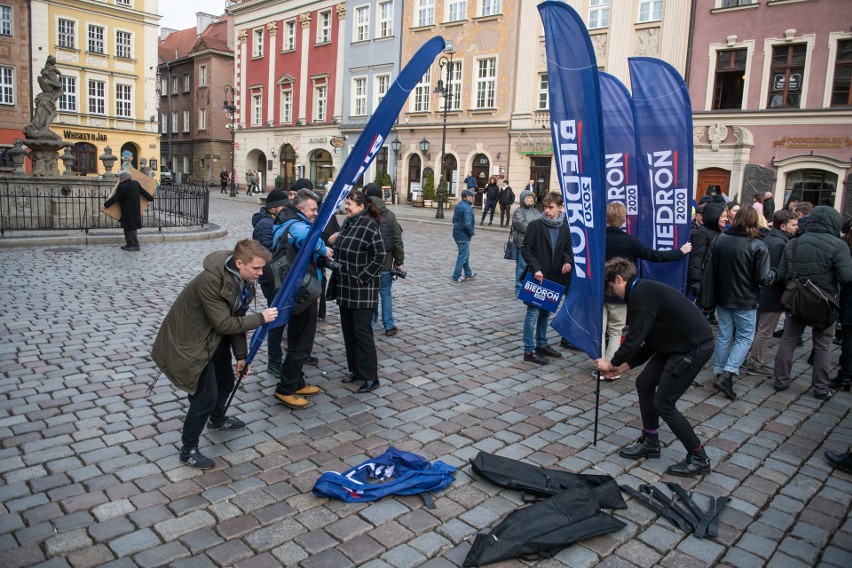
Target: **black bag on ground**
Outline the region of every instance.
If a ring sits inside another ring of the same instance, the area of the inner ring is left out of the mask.
[[[626,509],[627,505],[624,500],[620,488],[610,475],[576,474],[561,470],[549,469],[481,451],[471,462],[472,469],[480,476],[502,487],[518,490],[541,497],[550,497],[581,486],[589,489],[601,508]]]
[[[290,221],[280,238],[274,251],[272,260],[267,264],[269,275],[276,293],[280,290],[294,261],[298,251],[290,240],[290,228],[294,221]],[[322,292],[322,287],[314,263],[312,259],[307,265],[300,289],[294,301],[292,313],[298,314],[309,308],[311,304],[317,300]]]
[[[809,279],[799,279],[797,273],[797,250],[798,240],[794,238],[792,246],[792,262],[791,266],[792,276],[786,286],[781,298],[781,304],[789,314],[806,324],[817,329],[824,329],[834,324],[837,320],[840,308],[839,303],[835,295],[817,286]]]

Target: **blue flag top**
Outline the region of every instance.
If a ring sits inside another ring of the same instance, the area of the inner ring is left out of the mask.
[[[617,78],[604,72],[599,72],[601,91],[601,104],[605,157],[606,203],[619,202],[625,205],[627,216],[625,229],[627,233],[639,237],[639,201],[636,168],[636,145],[634,129],[633,102],[628,90]]]
[[[692,114],[688,90],[681,76],[672,66],[658,59],[635,57],[628,60],[633,92],[636,144],[640,158],[637,162],[640,202],[640,240],[647,246],[656,250],[670,250],[678,248],[690,239],[693,159]],[[642,276],[663,282],[681,291],[685,291],[688,263],[688,258],[659,265],[643,262],[641,270]]]
[[[250,364],[263,342],[270,328],[284,326],[288,321],[307,266],[318,240],[331,217],[376,156],[384,142],[410,92],[421,79],[436,57],[445,47],[444,38],[437,36],[426,42],[414,55],[393,83],[366,126],[339,172],[331,189],[325,198],[315,221],[302,247],[296,256],[292,267],[272,303],[279,311],[278,319],[257,329],[251,339],[246,365]]]
[[[567,340],[593,358],[601,357],[603,295],[604,291],[605,217],[606,198],[603,169],[604,149],[601,128],[601,100],[597,66],[591,42],[582,20],[576,12],[563,2],[549,1],[537,5],[543,20],[546,46],[553,148],[558,178],[565,203],[566,218],[571,230],[574,259],[570,285],[563,304],[552,325]]]

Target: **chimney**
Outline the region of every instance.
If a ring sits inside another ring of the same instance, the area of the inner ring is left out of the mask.
[[[165,41],[169,35],[179,30],[165,27],[161,27],[160,30],[160,41]]]
[[[206,28],[212,23],[218,19],[218,17],[207,13],[201,12],[196,12],[197,25],[196,28],[197,35],[201,35]]]

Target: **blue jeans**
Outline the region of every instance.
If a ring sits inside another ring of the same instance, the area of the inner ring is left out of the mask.
[[[462,269],[464,272],[464,276],[467,278],[473,274],[469,263],[470,249],[470,240],[455,240],[458,248],[458,254],[454,270],[452,274],[452,280],[458,280],[462,275]]]
[[[720,374],[725,371],[737,375],[742,364],[748,353],[755,335],[756,325],[756,309],[733,309],[721,306],[716,306],[716,315],[718,322],[718,327],[714,360],[714,374]]]
[[[515,284],[514,288],[516,297],[520,292],[522,284],[521,280],[521,276],[526,268],[527,264],[519,250],[517,255],[515,275]]]
[[[550,312],[533,306],[527,305],[527,311],[524,322],[524,333],[523,340],[525,353],[534,351],[536,347],[547,347],[547,334]]]
[[[379,275],[380,277],[380,286],[379,291],[380,297],[382,325],[385,330],[389,330],[395,327],[393,318],[392,307],[392,296],[391,289],[393,280],[390,271],[381,271]],[[379,304],[376,304],[373,314],[373,324],[375,324],[379,314]]]

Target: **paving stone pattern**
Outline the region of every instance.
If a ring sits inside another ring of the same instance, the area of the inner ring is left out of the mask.
[[[400,332],[392,338],[377,334],[382,387],[362,396],[340,381],[346,370],[337,307],[330,306],[327,320],[319,322],[315,350],[321,365],[306,368],[308,381],[325,389],[306,410],[291,411],[272,400],[274,383],[265,372],[265,348],[259,355],[244,389],[237,394],[232,413],[249,423],[243,432],[205,432],[201,448],[217,465],[204,474],[179,463],[177,449],[187,399],[162,378],[150,395],[147,391],[157,372],[148,354],[159,325],[177,294],[201,268],[203,256],[251,235],[250,218],[257,206],[245,197],[231,199],[213,192],[210,219],[230,232],[217,240],[144,244],[141,253],[125,253],[116,246],[43,246],[0,251],[2,267],[0,333],[0,564],[5,568],[25,566],[162,566],[459,567],[473,537],[522,504],[520,496],[477,480],[467,464],[480,450],[578,472],[605,472],[630,485],[668,481],[664,468],[682,458],[684,450],[664,426],[662,458],[635,462],[617,457],[617,450],[639,436],[640,420],[631,377],[601,385],[598,444],[592,445],[595,385],[586,356],[572,352],[542,368],[522,361],[521,332],[524,307],[512,297],[513,263],[502,260],[503,229],[478,230],[471,249],[477,280],[455,287],[448,282],[456,251],[447,219],[433,222],[434,211],[396,206],[404,231],[409,278],[395,282],[395,316]],[[831,470],[821,455],[825,449],[844,451],[852,444],[849,392],[821,402],[810,395],[806,348],[801,348],[793,368],[798,378],[789,390],[776,395],[767,380],[742,376],[735,385],[740,397],[734,404],[709,389],[707,368],[679,404],[707,445],[714,471],[697,480],[680,480],[703,505],[709,496],[731,495],[716,540],[701,540],[684,534],[636,503],[614,514],[628,524],[622,531],[583,542],[539,563],[512,561],[497,566],[852,566],[852,477]],[[419,497],[388,498],[372,504],[346,504],[314,497],[309,490],[323,470],[343,470],[383,451],[390,445],[458,466],[455,482],[436,498],[437,508],[429,511]]]

